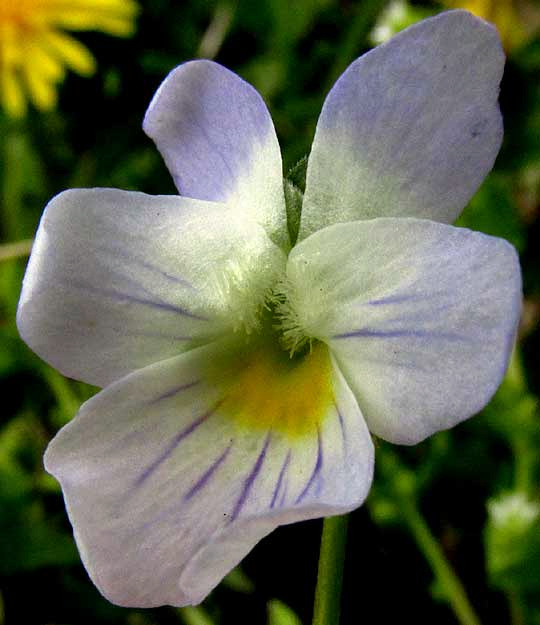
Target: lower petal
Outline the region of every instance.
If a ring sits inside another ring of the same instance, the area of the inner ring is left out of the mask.
[[[298,407],[298,392],[284,386],[282,372],[267,368],[265,381],[254,371],[253,384],[266,384],[267,393],[244,400],[236,391],[246,380],[244,366],[252,366],[245,349],[222,343],[203,347],[133,373],[107,388],[84,405],[78,416],[57,435],[46,452],[46,468],[60,480],[83,562],[100,591],[113,602],[125,606],[187,605],[200,602],[231,568],[245,556],[258,541],[280,524],[321,516],[339,514],[359,506],[367,494],[372,476],[373,450],[369,434],[352,393],[327,352],[317,360],[329,377],[324,381],[331,390],[320,394],[320,402],[307,403],[304,414],[314,407],[318,415],[302,428],[280,425],[279,419],[269,420],[269,405],[275,410],[286,409],[287,397],[278,402],[272,394],[283,392]],[[302,392],[317,396],[319,388],[307,388],[316,375],[309,367],[296,380]],[[250,420],[246,410],[257,410]],[[256,422],[257,413],[263,415],[262,423]]]

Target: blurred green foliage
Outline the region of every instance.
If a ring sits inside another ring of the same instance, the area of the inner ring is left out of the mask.
[[[0,116],[0,380],[3,408],[0,427],[0,625],[151,624],[221,625],[240,624],[296,625],[310,621],[320,527],[317,521],[281,528],[262,543],[200,608],[141,611],[113,607],[93,588],[80,563],[56,482],[44,473],[41,457],[48,441],[96,389],[66,379],[39,361],[17,336],[15,314],[28,246],[47,200],[62,189],[75,186],[109,186],[155,193],[175,193],[163,162],[140,128],[145,108],[165,74],[180,62],[199,56],[212,56],[250,81],[266,97],[283,148],[285,171],[292,169],[290,194],[303,185],[301,158],[307,154],[324,95],[348,64],[378,39],[443,8],[440,4],[399,2],[401,14],[382,0],[256,0],[200,1],[147,0],[142,5],[137,35],[129,40],[112,40],[96,33],[80,34],[98,58],[99,71],[91,80],[69,75],[62,88],[59,109],[46,115],[33,112],[16,123]],[[540,390],[540,244],[540,38],[536,35],[511,48],[501,93],[506,135],[496,167],[460,218],[459,225],[507,238],[521,253],[525,285],[524,315],[516,353],[506,381],[484,413],[450,432],[444,432],[413,448],[397,448],[378,443],[376,480],[366,506],[352,514],[346,567],[342,623],[393,622],[404,617],[418,623],[455,624],[446,578],[437,567],[437,557],[446,558],[457,572],[483,624],[540,625],[540,433],[538,401]],[[293,217],[288,226],[293,233],[298,225]]]

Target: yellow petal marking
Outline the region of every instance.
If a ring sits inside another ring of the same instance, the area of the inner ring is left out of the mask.
[[[273,430],[293,439],[314,433],[334,401],[334,395],[332,381],[332,368],[327,347],[321,343],[315,344],[310,352],[292,359],[279,345],[277,341],[265,341],[263,344],[238,355],[222,382],[224,399],[220,407],[220,413],[233,420],[239,427],[260,430]]]

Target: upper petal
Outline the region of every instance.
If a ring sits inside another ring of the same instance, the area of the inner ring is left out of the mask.
[[[416,24],[353,62],[336,83],[326,99],[319,119],[308,165],[306,188],[299,238],[333,223],[378,217],[421,217],[449,223],[454,221],[492,167],[502,139],[502,122],[497,100],[504,62],[504,57],[497,32],[492,26],[464,11],[459,10],[444,13]]]
[[[255,543],[280,524],[308,518],[345,512],[361,504],[367,493],[372,478],[373,450],[369,434],[354,398],[338,370],[331,368],[331,397],[325,399],[323,413],[311,429],[299,435],[284,430],[277,414],[275,424],[261,423],[256,412],[248,420],[236,413],[246,407],[234,390],[244,355],[217,344],[197,349],[136,372],[110,386],[85,404],[77,417],[58,433],[45,454],[46,468],[60,481],[83,562],[100,591],[114,603],[129,606],[185,605],[200,602],[224,575],[248,553]],[[262,388],[270,393],[276,381],[261,380],[254,373],[252,382],[268,386]],[[264,400],[257,408],[265,413]]]
[[[399,443],[414,443],[439,430],[447,428],[479,411],[488,401],[501,381],[507,365],[521,309],[521,276],[516,252],[506,241],[463,229],[425,220],[388,218],[334,225],[313,234],[294,248],[289,258],[287,274],[293,288],[299,324],[311,335],[327,341],[357,399],[371,431],[385,439]]]
[[[226,206],[175,196],[151,196],[140,193],[103,189],[66,191],[52,199],[44,212],[24,280],[17,317],[20,334],[33,350],[66,375],[102,386],[140,367],[178,354],[188,348],[255,322],[269,286],[283,269],[286,257],[256,223]]]
[[[218,64],[207,60],[197,60],[180,65],[169,74],[156,93],[145,116],[143,129],[154,140],[168,167],[181,194],[196,198],[237,204],[266,229],[273,240],[282,246],[288,245],[281,154],[271,117],[263,100],[256,90],[237,75]]]

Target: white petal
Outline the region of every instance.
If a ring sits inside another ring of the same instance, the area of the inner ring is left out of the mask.
[[[57,435],[46,452],[46,468],[60,481],[83,562],[97,587],[112,602],[127,606],[185,605],[199,602],[272,528],[305,518],[342,513],[363,503],[372,478],[373,450],[369,434],[354,398],[339,372],[330,365],[332,394],[319,421],[301,436],[289,436],[278,421],[270,428],[260,427],[257,414],[252,414],[250,428],[226,407],[236,379],[231,373],[243,355],[216,345],[203,347],[136,372],[110,386],[81,407],[80,414]],[[268,393],[274,384],[270,375]],[[242,399],[235,399],[240,411]],[[260,412],[268,410],[262,402]]]
[[[272,243],[259,225],[225,206],[176,196],[149,196],[144,194],[103,189],[65,191],[51,201],[43,216],[25,278],[18,311],[18,326],[22,337],[39,355],[66,375],[102,386],[138,368],[174,355],[243,324],[252,324],[276,273],[281,272],[285,261],[283,252]]]
[[[299,240],[321,228],[334,223],[379,217],[421,217],[449,223],[454,221],[492,167],[502,139],[502,123],[497,101],[504,57],[497,32],[492,26],[464,11],[451,11],[423,21],[405,30],[388,42],[356,60],[339,79],[327,97],[318,124],[308,166],[306,187]]]
[[[237,75],[216,63],[205,60],[197,60],[180,65],[169,74],[153,98],[145,117],[143,129],[156,143],[174,179],[180,194],[196,198],[235,204],[264,227],[275,242],[283,246],[288,245],[280,149],[270,115],[263,100],[256,90]]]
[[[328,342],[355,396],[372,432],[392,442],[414,443],[441,429],[447,428],[479,411],[487,402],[498,387],[507,366],[521,307],[521,280],[518,260],[514,249],[505,241],[467,230],[424,220],[389,218],[335,225],[319,231],[296,246],[289,257],[288,274],[294,293],[299,323],[310,334]]]

